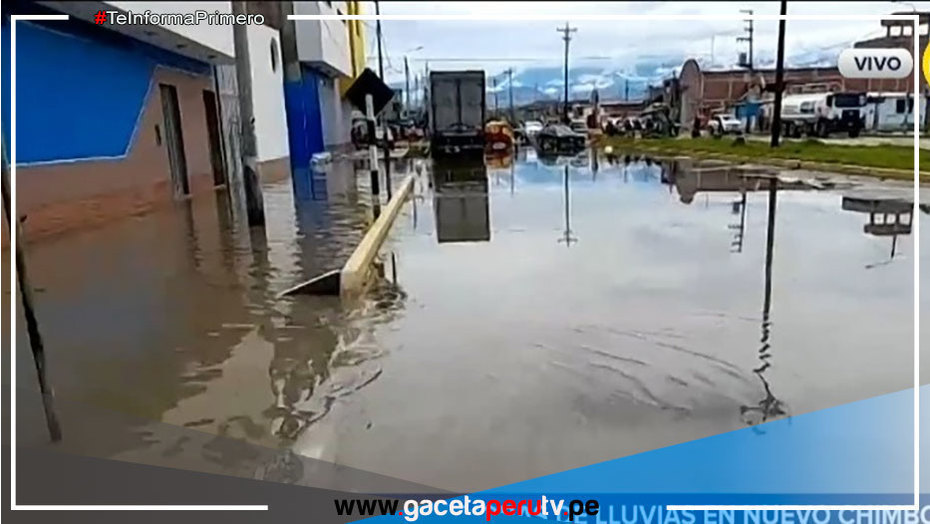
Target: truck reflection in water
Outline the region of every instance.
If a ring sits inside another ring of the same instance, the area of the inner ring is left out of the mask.
[[[482,157],[476,158],[451,158],[447,160],[435,160],[433,166],[433,192],[437,239],[439,243],[490,241],[490,224],[487,168]]]

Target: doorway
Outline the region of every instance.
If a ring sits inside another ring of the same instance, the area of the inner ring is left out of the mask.
[[[169,160],[170,171],[175,197],[182,197],[188,195],[190,191],[188,177],[186,159],[183,142],[183,136],[180,111],[177,92],[175,86],[160,83],[160,90],[164,120],[165,138]]]
[[[220,186],[226,184],[226,177],[220,132],[217,99],[215,93],[209,90],[203,90],[203,101],[205,110],[208,135],[210,159],[213,175],[214,186]]]

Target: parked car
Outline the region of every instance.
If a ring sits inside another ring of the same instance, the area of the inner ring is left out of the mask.
[[[570,127],[563,124],[549,124],[538,133],[536,141],[538,150],[544,154],[552,154],[564,152],[577,152],[586,147],[586,142],[587,136],[571,129]]]
[[[637,131],[643,131],[643,124],[641,119],[637,117],[628,117],[622,120],[622,128],[625,133],[631,134]]]
[[[743,129],[743,123],[733,115],[725,114],[719,114],[712,117],[708,123],[708,128],[712,135],[739,134]]]
[[[525,122],[523,127],[527,137],[531,139],[535,137],[544,127],[543,123],[539,121],[534,120],[530,120]]]
[[[570,129],[578,133],[587,133],[588,129],[587,123],[582,119],[573,119],[570,123]]]
[[[496,151],[510,149],[514,143],[514,132],[509,123],[502,120],[489,120],[485,126],[485,139],[487,148]]]

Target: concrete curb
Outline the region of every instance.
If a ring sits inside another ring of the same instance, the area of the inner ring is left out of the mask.
[[[379,217],[369,229],[343,267],[340,273],[340,295],[349,297],[359,295],[365,290],[372,262],[383,244],[401,208],[412,190],[414,183],[414,174],[406,177],[382,211]]]
[[[913,180],[913,172],[905,170],[819,162],[788,159],[770,158],[755,158],[751,157],[693,150],[686,150],[634,144],[628,147],[633,151],[650,152],[679,156],[686,156],[724,160],[736,162],[744,162],[749,161],[791,169],[802,169],[816,171],[830,171],[843,174],[887,178],[892,178],[900,180]],[[930,172],[920,172],[920,181],[930,181]],[[609,144],[601,144],[600,149]]]

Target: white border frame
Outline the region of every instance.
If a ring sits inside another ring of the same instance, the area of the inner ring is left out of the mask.
[[[913,24],[914,100],[919,98],[919,80],[922,73],[922,63],[919,45],[919,15],[885,15],[881,16],[859,15],[654,15],[515,15],[502,14],[494,16],[480,15],[288,15],[289,20],[537,20],[562,21],[566,20],[675,21],[710,20],[817,20],[832,21],[855,20],[910,20]],[[914,243],[914,499],[913,505],[666,505],[667,510],[845,510],[915,510],[919,509],[919,389],[919,285],[920,223],[919,212],[915,212],[912,220]],[[11,350],[10,364],[11,386],[11,465],[10,491],[12,511],[23,510],[96,511],[106,510],[127,511],[225,511],[268,511],[268,505],[20,505],[16,503],[16,355],[15,347],[16,329],[16,293],[11,293]],[[16,22],[20,20],[69,20],[69,15],[11,15],[10,65],[11,77],[10,130],[11,216],[16,219],[16,92]],[[915,103],[914,134],[914,206],[919,204],[919,129],[920,115],[919,104]],[[16,234],[10,234],[11,269],[10,276],[11,290],[17,288],[17,272],[12,258],[16,248]],[[0,391],[0,402],[4,395]]]

